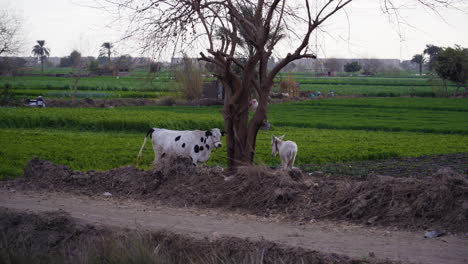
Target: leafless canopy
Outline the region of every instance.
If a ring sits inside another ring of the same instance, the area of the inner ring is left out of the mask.
[[[22,42],[20,36],[21,24],[17,17],[9,13],[5,10],[0,10],[0,55],[12,55],[18,53],[22,47]]]

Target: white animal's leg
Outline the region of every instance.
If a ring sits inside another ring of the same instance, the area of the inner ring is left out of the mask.
[[[280,170],[283,170],[287,168],[287,157],[284,153],[280,153],[280,157],[281,161]]]
[[[291,150],[290,155],[291,153],[289,162],[288,167],[290,169],[292,169],[293,165],[294,165],[297,152],[293,151],[292,152]]]

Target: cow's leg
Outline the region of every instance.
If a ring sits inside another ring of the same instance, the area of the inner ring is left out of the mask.
[[[153,165],[157,165],[156,164],[160,159],[163,153],[163,152],[162,148],[158,147],[154,147],[155,157],[154,162],[153,160]]]
[[[194,153],[193,152],[191,156],[194,167],[195,166],[197,166],[198,159],[198,155]]]

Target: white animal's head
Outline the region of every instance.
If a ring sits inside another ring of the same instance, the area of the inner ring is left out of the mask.
[[[252,99],[249,103],[249,109],[250,111],[255,112],[258,106],[258,101],[256,99]]]
[[[221,139],[221,137],[225,134],[221,130],[217,128],[214,128],[209,131],[206,131],[205,135],[207,138],[207,142],[211,142],[209,143],[213,145],[211,146],[218,148],[222,146]]]
[[[272,136],[272,142],[271,140],[272,148],[272,156],[276,156],[279,151],[279,145],[282,141],[285,135],[279,136],[281,137],[277,137],[273,135]]]

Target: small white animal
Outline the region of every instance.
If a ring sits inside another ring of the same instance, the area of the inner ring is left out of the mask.
[[[249,109],[250,111],[255,112],[258,106],[258,101],[256,99],[252,99],[249,103]]]
[[[281,158],[281,163],[280,168],[283,169],[292,169],[292,168],[294,164],[297,153],[298,148],[296,143],[292,141],[283,141],[284,135],[280,136],[281,137],[276,137],[272,134],[272,142],[271,140],[272,148],[272,156],[276,156],[279,152],[280,160]]]

